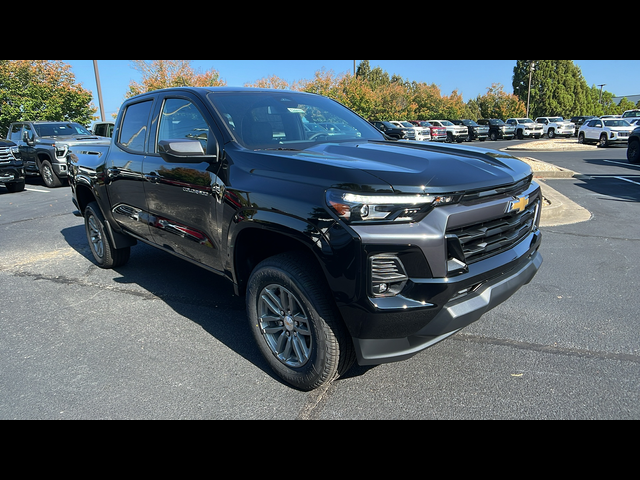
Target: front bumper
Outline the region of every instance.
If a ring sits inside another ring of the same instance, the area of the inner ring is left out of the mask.
[[[522,286],[530,282],[542,264],[542,257],[538,250],[539,238],[532,240],[536,246],[526,260],[508,272],[486,281],[476,290],[446,303],[425,326],[412,334],[398,338],[353,338],[358,362],[361,365],[373,365],[404,360],[448,337],[477,320],[485,313],[509,298]],[[400,316],[420,316],[420,312],[412,312],[410,308],[406,313],[398,315],[390,321],[401,321]],[[451,285],[446,288],[453,292],[462,286],[457,282]]]
[[[0,183],[12,183],[20,181],[24,181],[25,175],[24,168],[21,166],[5,165],[1,165],[0,172]]]
[[[525,129],[521,129],[523,137],[524,136],[542,136],[543,134],[543,128],[537,129],[523,128]]]

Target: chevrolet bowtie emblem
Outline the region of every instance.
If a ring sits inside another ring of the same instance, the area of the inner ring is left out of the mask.
[[[508,213],[515,212],[519,213],[523,212],[529,203],[529,196],[520,196],[509,202],[506,212]]]

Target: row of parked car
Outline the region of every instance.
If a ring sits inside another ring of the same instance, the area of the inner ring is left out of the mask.
[[[436,119],[425,121],[420,120],[410,121],[376,121],[370,122],[375,126],[390,137],[409,140],[457,142],[479,140],[479,141],[517,138],[522,139],[526,137],[535,138],[540,138],[545,135],[551,138],[558,136],[570,136],[574,134],[575,124],[566,121],[561,117],[538,117],[535,121],[528,118],[510,118],[505,121],[498,119],[480,119],[476,121],[469,119]]]
[[[628,141],[629,135],[635,126],[640,126],[640,109],[627,110],[623,115],[585,116],[576,116],[567,121],[561,116],[538,117],[534,120],[527,118],[510,118],[505,121],[498,119],[480,119],[476,121],[468,119],[446,119],[395,121],[371,121],[374,126],[390,137],[398,139],[425,141],[459,142],[477,140],[482,141],[486,140],[509,139],[570,137],[575,136],[581,144],[592,142],[604,146]]]

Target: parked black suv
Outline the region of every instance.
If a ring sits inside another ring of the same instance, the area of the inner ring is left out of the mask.
[[[489,126],[489,138],[494,141],[498,139],[510,139],[514,138],[515,134],[515,127],[511,125],[507,125],[505,122],[500,119],[480,119],[476,122],[480,125]]]
[[[468,133],[466,141],[470,141],[475,140],[484,141],[488,138],[489,132],[489,127],[485,125],[480,125],[476,122],[470,119],[459,119],[455,120],[449,120],[453,123],[457,125],[465,125],[468,129]]]
[[[24,163],[26,175],[40,175],[46,186],[51,188],[60,186],[66,181],[67,175],[66,155],[69,147],[89,141],[94,142],[101,141],[107,145],[111,139],[94,135],[81,125],[74,122],[23,121],[13,123],[9,126],[7,138],[17,144],[19,149],[19,155]]]
[[[0,139],[0,183],[5,185],[5,186],[9,192],[18,192],[24,190],[25,184],[25,174],[22,160],[14,155],[17,147],[15,143],[11,141]]]
[[[397,139],[403,139],[407,137],[407,130],[399,127],[387,121],[372,121],[371,123],[379,130],[389,137]]]

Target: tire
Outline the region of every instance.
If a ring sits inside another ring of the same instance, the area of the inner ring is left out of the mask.
[[[246,305],[251,331],[262,354],[275,373],[291,386],[304,391],[310,391],[334,380],[347,371],[356,359],[352,342],[326,286],[317,279],[317,266],[304,255],[296,253],[285,253],[268,258],[259,264],[252,273],[248,282]]]
[[[51,163],[47,160],[42,162],[40,169],[40,174],[46,186],[50,188],[56,188],[62,186],[62,181],[56,174],[52,167]]]
[[[96,202],[90,202],[84,210],[85,228],[88,242],[95,261],[99,267],[106,269],[116,268],[127,263],[130,256],[130,247],[116,249],[112,246],[110,238],[106,232],[105,227],[105,220]]]
[[[583,132],[580,132],[578,138],[578,143],[581,144],[587,144],[587,142],[585,136]]]
[[[516,135],[519,140],[522,140],[524,138],[523,133],[523,131],[522,130],[518,130]]]
[[[449,132],[448,131],[447,136],[445,142],[446,143],[453,143],[453,135]]]
[[[489,137],[492,141],[496,141],[498,137],[497,132],[493,131],[491,131],[489,135]]]
[[[5,186],[10,193],[14,193],[23,191],[25,188],[25,180],[15,182],[7,183],[6,182]]]
[[[608,146],[608,142],[607,135],[606,133],[602,133],[600,137],[598,143],[598,147],[606,147]]]
[[[555,138],[555,130],[553,129],[549,129],[547,133],[548,138],[551,139]]]
[[[640,164],[640,141],[638,139],[629,141],[627,151],[627,158],[629,163],[634,164]]]

